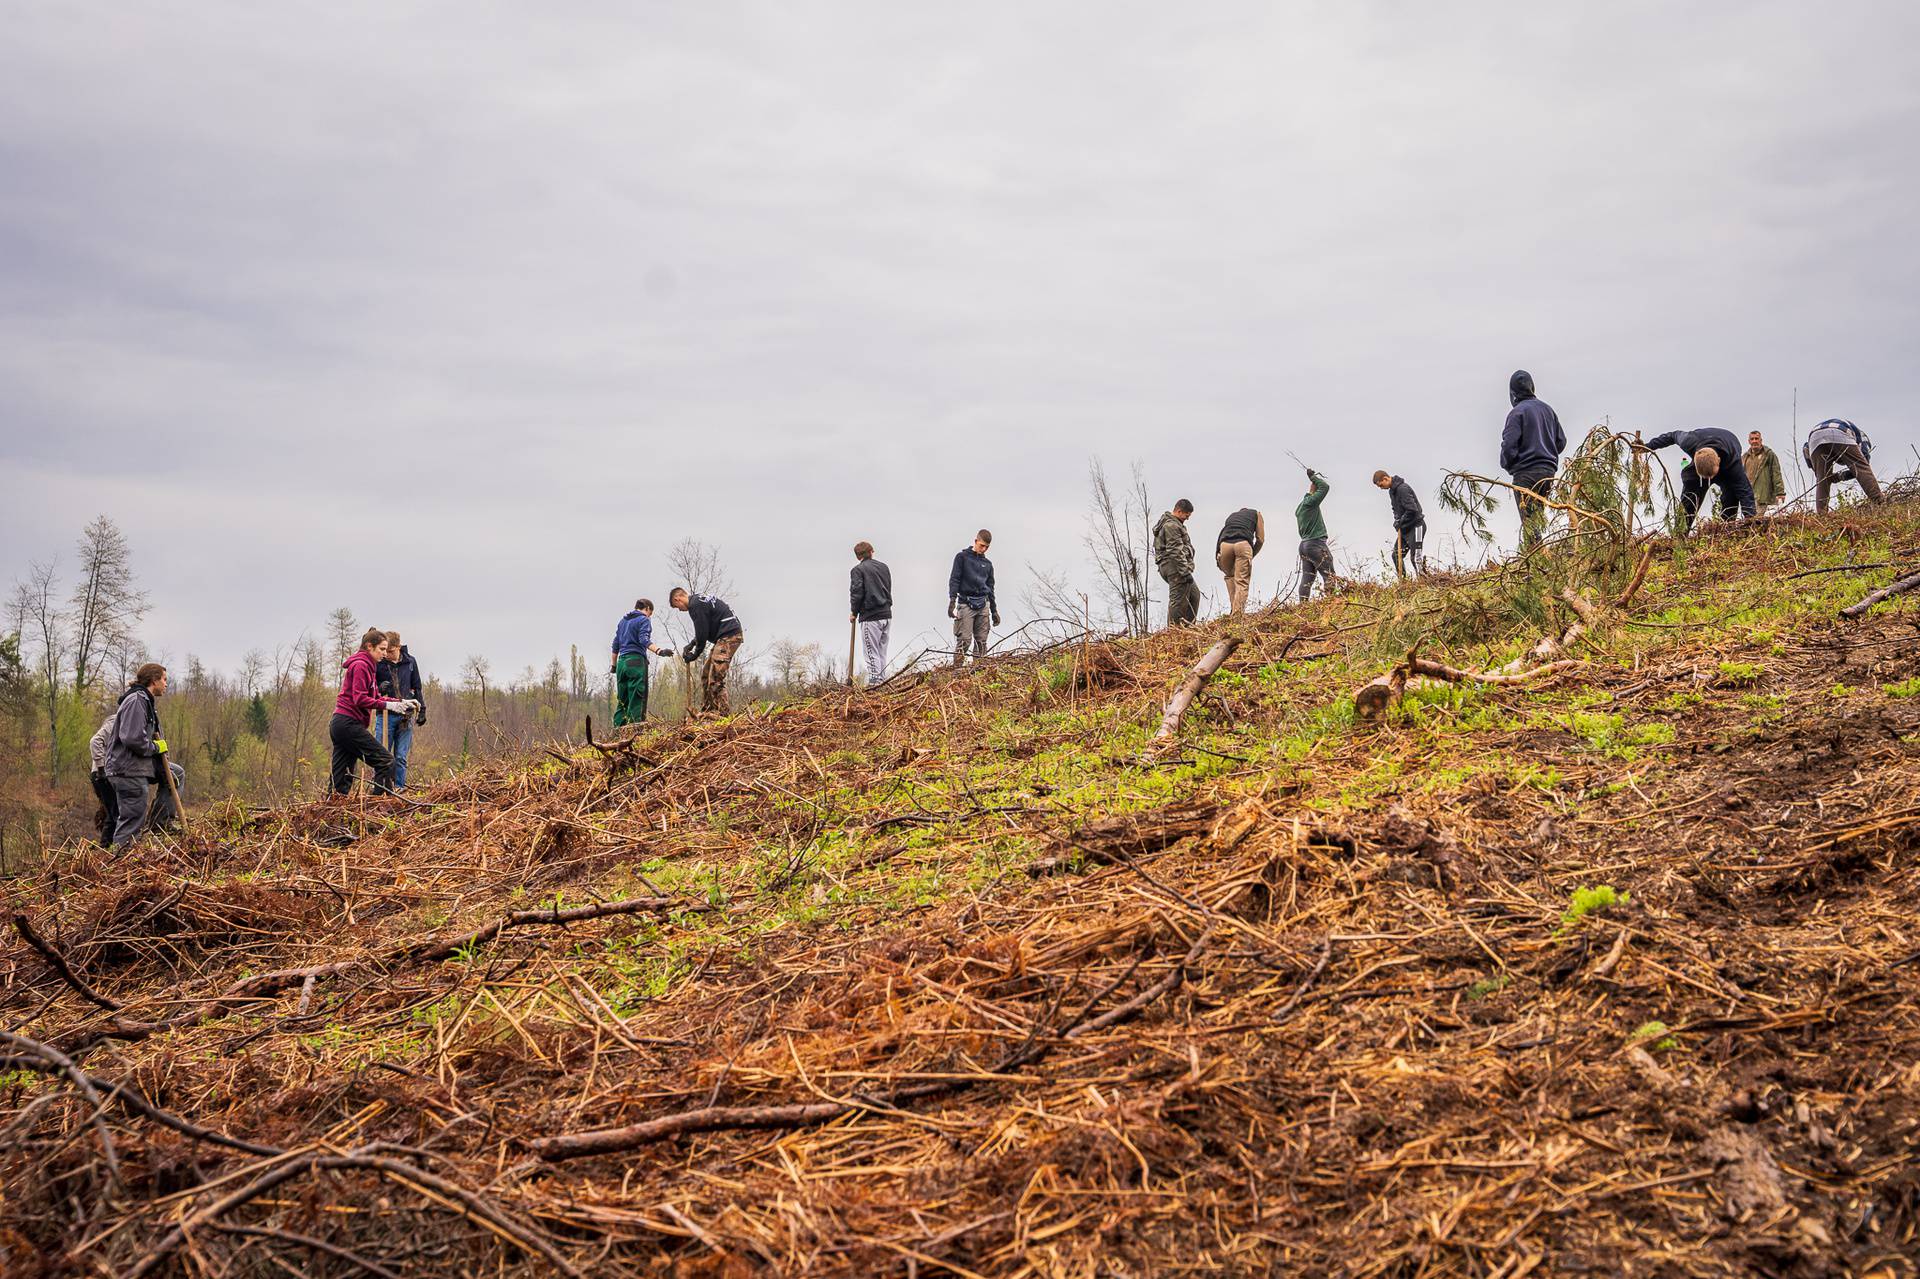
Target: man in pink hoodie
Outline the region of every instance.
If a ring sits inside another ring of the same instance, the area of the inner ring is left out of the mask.
[[[343,682],[329,726],[331,746],[331,789],[335,795],[346,795],[351,789],[357,764],[363,760],[374,770],[373,791],[377,794],[392,793],[394,757],[370,731],[371,712],[382,709],[401,714],[411,714],[418,709],[416,702],[386,698],[377,689],[376,667],[386,648],[386,631],[377,628],[368,630],[363,636],[361,649],[348,658],[343,668]]]

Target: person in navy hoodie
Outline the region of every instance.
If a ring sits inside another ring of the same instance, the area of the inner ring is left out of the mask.
[[[1544,526],[1547,508],[1538,500],[1548,496],[1567,438],[1554,409],[1537,398],[1531,373],[1519,369],[1510,376],[1510,412],[1503,427],[1499,463],[1512,477],[1516,505],[1522,522],[1520,549],[1524,554],[1538,542]]]
[[[370,731],[371,712],[378,709],[409,715],[420,709],[414,701],[383,697],[378,688],[377,666],[386,649],[386,632],[372,628],[363,635],[361,648],[343,663],[343,681],[329,725],[331,748],[330,788],[335,796],[344,796],[351,790],[357,764],[364,760],[374,772],[373,789],[376,794],[393,792],[393,756]]]
[[[649,692],[648,653],[671,657],[672,649],[653,645],[651,638],[653,603],[641,597],[617,624],[612,643],[611,664],[616,683],[616,702],[613,721],[615,727],[639,723],[644,719]]]
[[[416,724],[424,728],[426,721],[422,683],[418,665],[396,631],[386,632],[386,657],[376,664],[376,681],[380,692],[387,698],[412,700],[419,708],[412,716],[388,715],[385,745],[394,757],[394,788],[398,790],[406,789],[411,741]]]

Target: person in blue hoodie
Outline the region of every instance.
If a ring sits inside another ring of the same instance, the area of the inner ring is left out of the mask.
[[[1521,553],[1529,551],[1539,541],[1545,523],[1546,509],[1539,499],[1547,497],[1566,445],[1566,435],[1553,409],[1537,398],[1531,373],[1519,369],[1510,376],[1510,412],[1504,424],[1499,463],[1512,476],[1515,500],[1521,519]]]
[[[641,597],[616,626],[612,647],[612,666],[616,684],[616,703],[613,722],[615,727],[639,723],[644,719],[648,694],[648,653],[671,657],[672,649],[653,645],[651,640],[653,603]]]

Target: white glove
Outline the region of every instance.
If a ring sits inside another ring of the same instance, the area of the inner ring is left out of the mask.
[[[407,700],[394,700],[390,699],[384,702],[384,709],[390,712],[410,714],[416,708],[416,704]]]

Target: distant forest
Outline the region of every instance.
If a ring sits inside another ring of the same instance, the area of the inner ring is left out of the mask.
[[[12,587],[0,638],[0,875],[17,870],[44,847],[91,831],[88,742],[141,662],[155,659],[141,630],[149,603],[135,576],[133,549],[113,521],[102,515],[80,533],[74,569],[65,575],[57,562],[37,563]],[[169,664],[169,688],[158,706],[172,757],[185,771],[188,810],[225,797],[262,804],[325,794],[329,756],[327,729],[344,662],[369,624],[403,630],[398,619],[361,618],[340,606],[314,631],[246,654],[236,671],[218,672],[193,655]],[[579,739],[589,715],[597,733],[611,732],[611,694],[605,649],[597,646],[497,681],[484,656],[468,655],[451,670],[422,666],[428,723],[414,732],[409,785],[420,786],[479,761],[557,739]],[[779,639],[756,655],[749,650],[730,675],[734,708],[785,700],[833,675],[816,647]],[[684,663],[656,660],[648,717],[675,720],[686,714],[688,684]],[[725,587],[713,549],[690,540],[671,557],[698,588]],[[669,641],[687,639],[684,618],[675,614],[657,619]]]

